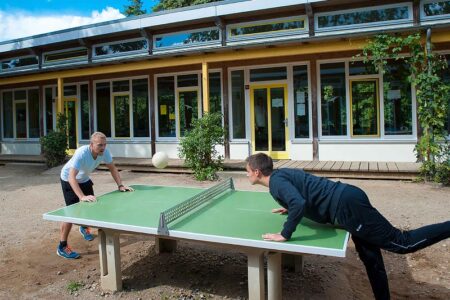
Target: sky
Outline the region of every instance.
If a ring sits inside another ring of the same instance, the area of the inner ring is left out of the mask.
[[[132,2],[128,0],[0,0],[0,42],[54,31],[69,28],[111,20],[119,19],[126,17],[121,13],[125,5],[129,5]],[[158,0],[143,0],[144,7],[149,14],[152,7],[158,3]]]

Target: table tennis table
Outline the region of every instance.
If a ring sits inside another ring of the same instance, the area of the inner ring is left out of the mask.
[[[99,254],[102,288],[108,290],[122,290],[122,280],[119,237],[121,233],[147,234],[155,237],[155,248],[157,252],[174,250],[177,240],[186,240],[205,243],[211,243],[222,248],[237,250],[247,255],[249,299],[266,299],[264,262],[267,258],[267,299],[281,299],[281,266],[282,254],[296,255],[311,254],[341,257],[345,257],[349,234],[344,230],[327,225],[319,224],[304,218],[290,240],[282,243],[262,240],[261,235],[270,232],[279,232],[282,228],[287,216],[271,213],[276,204],[268,192],[235,191],[231,177],[208,189],[203,189],[186,187],[133,185],[135,192],[127,193],[116,191],[99,196],[96,202],[82,202],[43,214],[43,219],[65,222],[98,228]]]

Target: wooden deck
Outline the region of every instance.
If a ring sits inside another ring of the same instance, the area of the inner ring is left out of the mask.
[[[357,161],[353,162],[343,161],[307,161],[279,160],[274,162],[274,168],[295,168],[302,169],[313,174],[333,178],[349,178],[372,179],[414,180],[418,176],[421,163],[387,162],[377,162]],[[140,172],[190,173],[193,172],[183,166],[183,160],[175,159],[171,159],[167,168],[163,169],[157,169],[153,167],[151,159],[141,158],[114,158],[115,163],[119,169]],[[0,155],[0,164],[11,163],[22,163],[45,164],[44,158],[39,155]],[[241,160],[225,160],[224,165],[224,171],[230,171],[245,172],[245,161]]]

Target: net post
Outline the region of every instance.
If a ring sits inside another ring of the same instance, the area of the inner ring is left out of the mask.
[[[234,183],[232,177],[229,178],[230,183],[228,184],[230,184],[230,188],[231,190],[235,190]]]
[[[164,235],[168,236],[169,235],[169,231],[167,226],[165,218],[165,214],[162,212],[160,215],[159,224],[157,232],[160,235]]]

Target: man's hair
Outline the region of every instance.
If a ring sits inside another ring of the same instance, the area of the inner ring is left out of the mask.
[[[261,171],[261,172],[264,176],[268,176],[272,174],[273,170],[273,162],[271,157],[263,153],[258,153],[248,157],[246,160],[247,163],[252,170],[256,170],[257,169]]]
[[[91,135],[90,142],[91,142],[95,139],[97,138],[106,139],[106,135],[101,132],[95,132]]]

